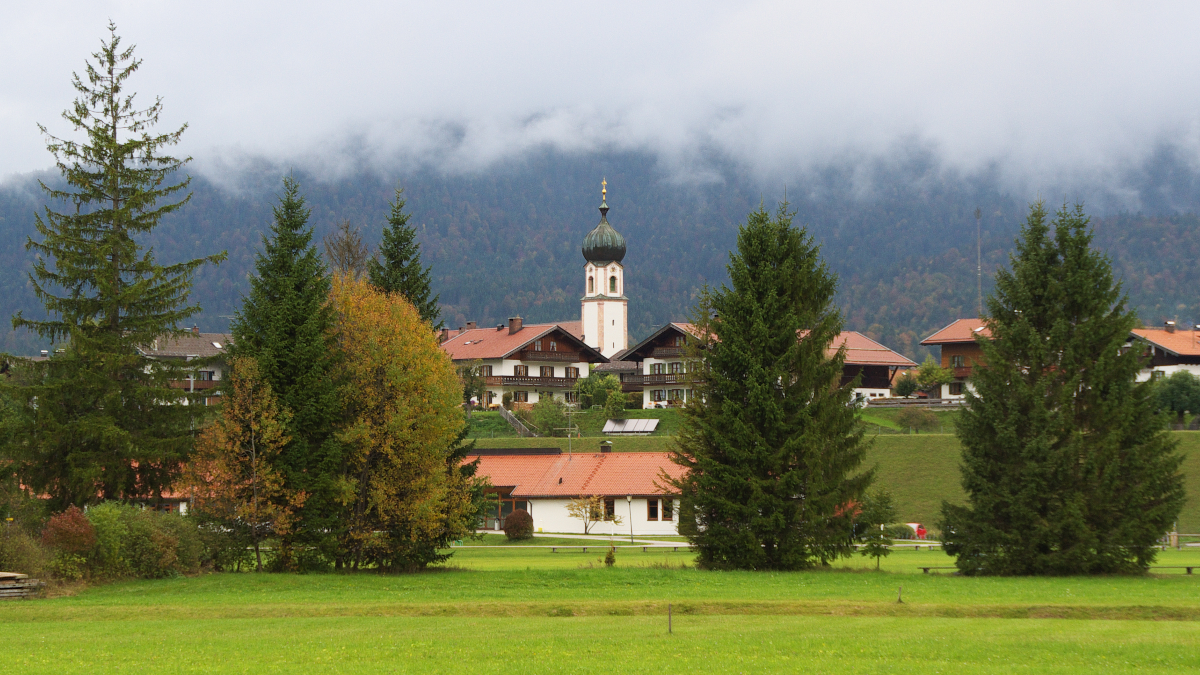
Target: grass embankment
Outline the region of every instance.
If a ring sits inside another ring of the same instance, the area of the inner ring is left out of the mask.
[[[472,413],[469,426],[468,436],[478,440],[485,440],[509,438],[517,438],[515,432],[501,416],[499,412],[489,412],[481,411]],[[657,409],[653,410],[638,409],[624,411],[627,419],[658,419],[659,423],[650,437],[663,437],[675,435],[679,426],[679,412],[674,409]],[[592,410],[572,416],[572,423],[576,425],[584,438],[600,438],[605,437],[602,430],[607,419],[601,411]]]
[[[921,574],[915,565],[949,563],[940,552],[897,552],[883,562],[885,572],[837,571],[794,573],[712,572],[666,567],[668,554],[618,550],[616,568],[598,567],[594,553],[552,554],[547,550],[481,548],[456,551],[453,564],[466,568],[406,576],[225,574],[95,587],[72,597],[0,605],[0,628],[6,636],[0,671],[28,673],[181,672],[627,672],[703,670],[709,672],[1010,672],[1014,667],[1036,672],[1091,672],[1101,669],[1187,673],[1200,666],[1200,578],[1184,576],[1047,579],[973,578]],[[1163,563],[1200,563],[1200,552],[1166,553]],[[666,604],[673,606],[673,634],[667,634]],[[897,587],[903,586],[904,604],[896,603]],[[871,562],[858,558],[849,565],[864,567]]]

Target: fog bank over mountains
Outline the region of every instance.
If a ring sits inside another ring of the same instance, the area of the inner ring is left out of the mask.
[[[589,152],[544,148],[493,162],[480,169],[451,171],[430,161],[411,163],[408,169],[382,169],[361,155],[361,148],[339,149],[323,164],[313,159],[294,168],[261,158],[195,165],[192,204],[167,220],[149,242],[163,263],[228,249],[229,261],[198,275],[194,297],[205,309],[198,322],[204,330],[224,330],[241,297],[284,174],[295,174],[311,207],[318,240],[344,218],[361,227],[367,243],[377,244],[393,188],[403,186],[448,326],[472,320],[493,325],[518,314],[533,322],[577,319],[583,290],[581,239],[598,222],[599,179],[608,178],[610,221],[626,238],[631,338],[638,339],[666,321],[683,319],[702,283],[721,283],[739,225],[760,202],[772,208],[786,195],[797,218],[822,246],[825,259],[840,278],[839,302],[849,328],[862,331],[913,357],[923,355],[918,340],[954,319],[976,314],[975,209],[981,209],[985,294],[995,267],[1004,264],[1030,201],[1040,196],[1052,206],[1081,199],[1095,219],[1098,246],[1108,251],[1140,316],[1151,324],[1169,317],[1184,322],[1200,319],[1200,274],[1195,263],[1200,253],[1200,172],[1186,146],[1162,144],[1139,161],[1049,185],[1020,184],[997,164],[972,172],[956,168],[927,143],[900,143],[875,158],[846,157],[811,168],[770,174],[713,149],[683,159],[644,151]],[[42,201],[34,175],[22,175],[0,185],[0,316],[42,313],[26,281],[31,259],[22,243],[34,234],[33,212]],[[40,346],[33,337],[0,331],[0,346],[7,351],[29,354]]]

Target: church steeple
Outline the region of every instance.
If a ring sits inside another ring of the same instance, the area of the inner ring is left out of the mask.
[[[606,178],[602,183],[602,201],[600,206],[601,218],[599,223],[585,238],[582,249],[582,254],[589,262],[601,264],[611,262],[621,262],[626,252],[626,244],[624,238],[607,222],[607,215],[609,208],[606,202],[607,185]]]

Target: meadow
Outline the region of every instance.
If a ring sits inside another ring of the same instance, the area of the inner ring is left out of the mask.
[[[529,547],[472,546],[457,549],[449,567],[406,576],[226,574],[102,585],[65,596],[0,604],[0,628],[5,636],[0,672],[41,673],[86,672],[244,672],[579,673],[707,670],[713,672],[921,672],[990,673],[1012,671],[1074,673],[1095,671],[1186,672],[1200,667],[1200,578],[1172,570],[1155,576],[1041,579],[975,578],[920,573],[919,566],[950,563],[940,551],[897,551],[884,560],[880,573],[868,559],[841,560],[830,570],[790,573],[700,571],[688,565],[692,554],[621,548],[614,568],[600,565],[598,550],[568,552]],[[1162,564],[1200,564],[1200,551],[1166,551]]]

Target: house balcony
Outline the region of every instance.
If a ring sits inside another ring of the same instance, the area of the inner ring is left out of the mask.
[[[964,379],[969,378],[972,372],[972,366],[961,366],[952,368],[955,379]]]
[[[688,377],[686,373],[667,373],[665,374],[657,374],[643,375],[643,384],[646,386],[684,384],[688,382]]]
[[[675,346],[671,347],[658,347],[653,349],[650,355],[651,358],[660,359],[674,358],[684,356],[686,348],[679,346]]]
[[[527,376],[485,376],[484,380],[486,385],[491,386],[544,388],[573,388],[579,378],[551,377]]]
[[[524,351],[520,353],[520,360],[533,362],[542,361],[567,362],[578,362],[583,360],[579,354],[568,352],[540,351]]]
[[[169,384],[170,388],[181,389],[188,391],[198,391],[214,389],[218,386],[219,382],[215,380],[171,380]]]

